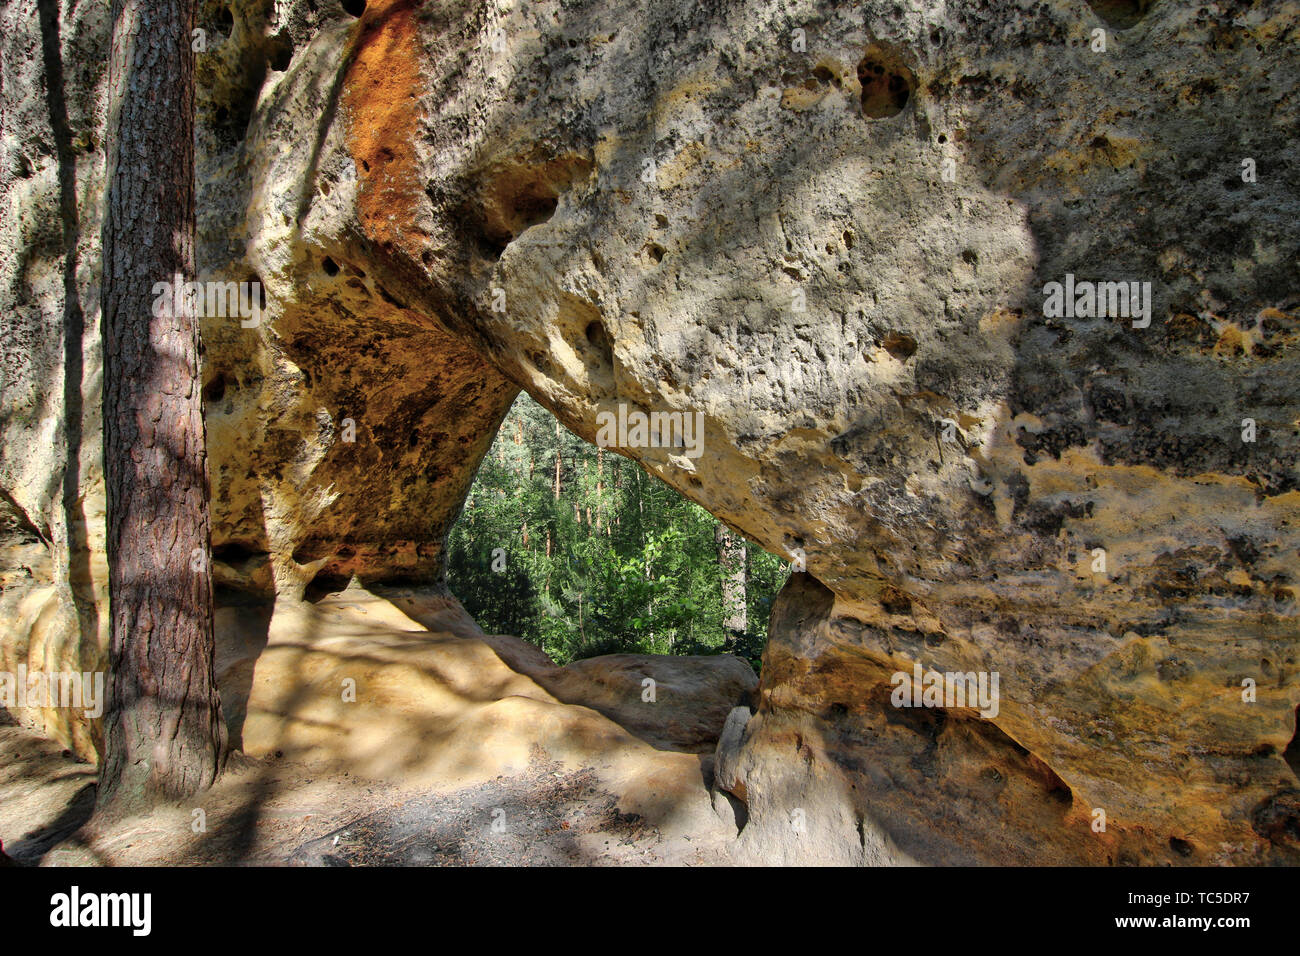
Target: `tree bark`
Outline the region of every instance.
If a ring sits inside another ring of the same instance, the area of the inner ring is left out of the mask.
[[[608,535],[608,524],[603,520],[604,500],[603,461],[603,449],[598,447],[597,454],[596,512],[595,528],[598,532],[604,527]]]
[[[99,804],[131,807],[158,796],[182,798],[212,784],[225,757],[226,733],[215,679],[208,478],[200,384],[198,306],[191,296],[164,294],[156,309],[156,283],[195,279],[194,55],[191,49],[196,0],[114,0],[109,109],[109,179],[103,241],[104,422],[111,627],[109,690]]]
[[[557,419],[555,426],[556,441],[555,462],[554,491],[554,500],[559,502],[561,494],[561,455],[560,426]]]
[[[747,631],[747,590],[748,578],[747,551],[743,541],[719,521],[715,526],[715,542],[718,560],[722,573],[721,589],[724,616],[723,623],[728,632],[727,649],[733,650],[744,637]]]

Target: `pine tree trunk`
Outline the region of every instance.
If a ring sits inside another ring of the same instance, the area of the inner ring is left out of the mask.
[[[595,526],[598,532],[601,529],[604,523],[602,519],[604,499],[603,464],[603,449],[598,447],[597,450],[596,521]]]
[[[559,502],[561,495],[561,459],[560,426],[557,420],[555,424],[556,440],[555,463],[554,490],[554,500]]]
[[[715,542],[718,560],[722,573],[721,589],[724,618],[723,625],[728,632],[726,647],[732,651],[747,633],[747,595],[748,573],[747,551],[743,541],[720,522],[715,527]]]
[[[185,296],[164,295],[155,311],[155,283],[193,280],[195,214],[193,1],[114,0],[110,76],[109,177],[103,244],[104,421],[111,626],[109,691],[99,803],[129,808],[152,796],[187,796],[212,784],[225,756],[226,733],[215,680],[208,479],[199,376],[197,305]]]

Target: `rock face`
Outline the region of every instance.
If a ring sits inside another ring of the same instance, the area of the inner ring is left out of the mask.
[[[576,661],[563,667],[534,671],[529,675],[558,699],[594,709],[656,748],[713,754],[727,716],[739,704],[751,702],[759,684],[749,664],[728,654],[710,657],[681,657],[635,654],[612,654]]]
[[[693,812],[716,824],[700,781],[700,753],[711,754],[732,706],[752,697],[757,681],[748,665],[738,659],[612,655],[558,667],[548,660],[522,663],[505,648],[518,639],[486,636],[452,600],[433,598],[417,590],[397,589],[382,597],[354,584],[315,603],[281,602],[260,627],[264,645],[238,649],[230,639],[222,642],[229,654],[221,673],[223,703],[234,703],[232,734],[249,756],[285,755],[376,780],[461,785],[527,769],[539,749],[548,759],[596,769],[616,781],[668,781],[681,795],[683,781],[694,784]],[[654,674],[655,694],[646,694],[643,679]],[[240,664],[255,662],[248,681]]]
[[[1296,862],[1296,801],[1298,421],[1300,147],[1295,137],[1299,10],[1294,4],[1124,2],[1048,4],[794,3],[370,1],[358,20],[331,1],[266,3],[203,4],[209,50],[200,56],[200,256],[202,279],[261,282],[266,306],[256,326],[212,315],[204,323],[216,566],[231,594],[296,600],[312,579],[436,585],[443,538],[515,389],[525,388],[578,434],[594,440],[601,411],[702,412],[703,455],[663,446],[622,449],[711,512],[799,566],[775,613],[757,713],[719,756],[724,788],[750,805],[742,840],[759,859],[877,862]],[[97,243],[106,15],[23,0],[0,10],[5,76],[1,311],[6,325],[0,486],[6,554],[4,659],[95,661],[102,643],[102,501],[98,473]],[[894,674],[915,672],[999,675],[998,713],[893,706]],[[1056,311],[1048,283],[1136,283],[1141,309],[1115,300]]]

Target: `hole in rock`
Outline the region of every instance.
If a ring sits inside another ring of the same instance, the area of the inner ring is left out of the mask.
[[[291,63],[294,50],[292,41],[287,33],[279,33],[271,39],[268,54],[268,64],[273,71],[280,72],[287,71]]]
[[[1279,791],[1263,801],[1252,814],[1252,828],[1261,836],[1275,843],[1282,844],[1300,844],[1300,789],[1289,788]]]
[[[327,256],[322,259],[322,268],[325,273],[330,276],[334,276],[338,274],[340,270],[338,264],[330,257]]]
[[[1121,30],[1130,28],[1138,24],[1147,15],[1155,0],[1088,0],[1089,5],[1097,16],[1109,26]]]
[[[546,222],[554,213],[558,204],[558,196],[529,191],[515,197],[512,207],[513,220],[517,235],[531,226]]]
[[[367,5],[367,0],[342,0],[341,4],[344,11],[352,17],[361,17],[365,10]]]
[[[905,361],[917,352],[917,344],[914,338],[899,332],[889,332],[882,341],[881,345],[891,356],[900,361]]]
[[[250,560],[266,557],[267,552],[251,546],[246,543],[234,541],[230,541],[219,544],[214,544],[212,548],[212,559],[232,565],[241,564]]]
[[[245,10],[242,22],[246,32],[246,41],[239,44],[230,70],[219,72],[210,82],[200,85],[198,107],[204,111],[211,110],[211,130],[220,148],[230,148],[242,140],[257,106],[263,85],[269,71],[285,72],[290,66],[294,52],[293,40],[287,30],[281,30],[272,35],[264,33],[265,23],[259,20],[259,15]],[[232,24],[227,35],[233,30],[233,20],[228,9],[219,15],[218,28],[224,29],[223,17]]]
[[[350,571],[342,570],[356,554],[356,548],[349,544],[339,545],[335,542],[313,540],[300,543],[292,555],[292,560],[302,568],[322,558],[329,558],[306,585],[303,596],[307,601],[315,603],[347,587],[351,577]]]
[[[882,591],[880,597],[881,606],[889,613],[896,615],[906,615],[911,613],[912,607],[910,599],[899,590],[891,586],[886,586]]]
[[[773,599],[786,578],[787,564],[730,529],[637,464],[610,449],[597,448],[572,434],[527,394],[522,392],[503,422],[473,484],[447,545],[447,585],[486,632],[515,635],[541,648],[558,664],[615,652],[676,655],[735,654],[758,668]],[[611,427],[610,437],[636,443],[634,407],[628,407],[626,435]],[[588,338],[603,339],[608,335],[597,321],[586,328]],[[646,458],[662,460],[663,451],[650,448]]]
[[[265,287],[262,283],[259,276],[255,274],[250,274],[246,280],[249,285],[250,289],[256,289],[258,294],[259,310],[265,310],[267,306],[267,300]]]
[[[588,342],[603,352],[608,352],[611,348],[607,334],[603,325],[600,321],[592,321],[586,326],[585,333]]]
[[[1170,836],[1169,841],[1170,849],[1182,856],[1186,857],[1192,855],[1194,851],[1193,845],[1187,841],[1175,836]]]
[[[726,802],[732,811],[737,830],[737,835],[743,832],[748,822],[749,814],[748,807],[745,802],[728,791],[719,789],[718,793]]]
[[[1295,718],[1295,729],[1292,738],[1282,755],[1295,774],[1300,778],[1300,707],[1297,707]]]
[[[226,392],[227,382],[224,373],[218,373],[215,377],[203,387],[202,396],[204,403],[208,405],[213,405],[221,401],[224,397]]]
[[[499,258],[506,246],[528,228],[547,222],[556,212],[560,196],[578,179],[585,176],[591,169],[591,162],[584,157],[568,155],[553,158],[546,161],[514,160],[504,162],[482,173],[477,201],[466,208],[465,215],[478,224],[477,240],[480,247],[492,258]]]
[[[887,118],[899,114],[907,104],[915,85],[915,78],[898,55],[882,47],[876,47],[869,51],[857,65],[857,75],[862,88],[861,103],[864,115],[873,119]]]

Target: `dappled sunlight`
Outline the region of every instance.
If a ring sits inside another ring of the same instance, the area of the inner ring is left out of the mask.
[[[687,710],[699,710],[697,724],[731,705],[710,692],[710,676],[694,683],[678,674],[660,674],[659,702],[643,704],[639,668],[590,676],[512,651],[511,639],[484,635],[447,594],[415,588],[392,589],[386,598],[355,585],[312,602],[281,599],[273,610],[242,605],[228,614],[217,638],[226,714],[242,713],[243,752],[232,754],[226,771],[211,790],[193,799],[114,820],[85,822],[77,789],[94,780],[93,768],[68,771],[54,750],[45,805],[66,786],[66,813],[52,817],[25,849],[63,863],[282,862],[302,852],[398,852],[383,841],[418,817],[439,830],[460,827],[463,852],[491,854],[488,813],[493,806],[535,807],[554,789],[566,802],[548,806],[543,815],[565,834],[542,840],[544,850],[570,862],[722,859],[735,827],[713,810],[708,790],[711,756],[641,739],[645,729],[620,726],[618,711],[638,707],[663,714],[666,736]],[[0,783],[0,796],[13,778],[29,777],[30,763],[15,759]],[[415,616],[448,623],[448,630],[425,630]],[[252,664],[251,690],[235,678],[239,668]],[[591,707],[579,701],[583,680],[589,682]],[[330,833],[352,841],[336,851]],[[679,670],[692,660],[660,658]],[[200,810],[207,832],[193,829]],[[626,660],[655,660],[648,655],[623,655]],[[355,699],[347,691],[346,681],[355,681]],[[362,829],[370,842],[355,844]]]

